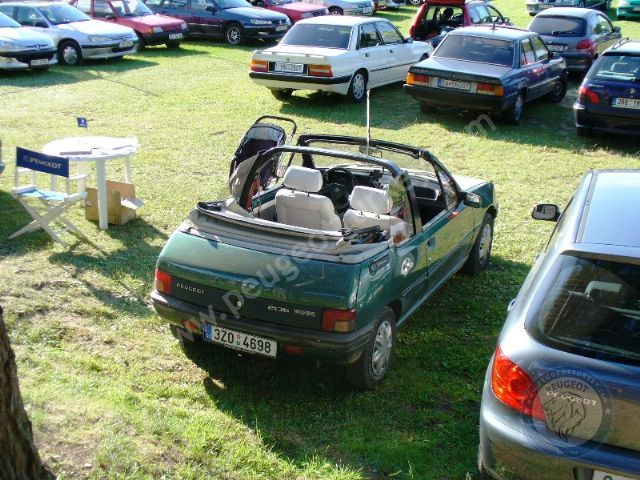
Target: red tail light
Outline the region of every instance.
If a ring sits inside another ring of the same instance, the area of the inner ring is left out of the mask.
[[[578,93],[579,94],[578,99],[580,103],[587,103],[598,104],[600,101],[599,95],[597,93],[585,86],[580,86]]]
[[[256,72],[267,72],[268,70],[268,62],[266,61],[256,60],[252,60],[251,63],[250,70]]]
[[[500,347],[498,347],[495,354],[491,376],[492,389],[496,397],[502,402],[514,409],[528,416],[540,419],[545,419],[544,414],[535,384],[524,370],[504,355]]]
[[[426,75],[412,72],[409,72],[407,75],[406,83],[412,85],[429,85],[430,81],[430,77]]]
[[[308,65],[308,75],[312,76],[329,77],[333,77],[331,66],[329,65]]]
[[[576,49],[581,50],[588,50],[592,53],[596,52],[595,51],[595,44],[592,40],[588,39],[584,39],[586,40],[582,40],[576,45]]]
[[[155,271],[155,290],[161,293],[170,294],[172,293],[172,278],[170,274],[161,270],[157,269]]]
[[[292,355],[303,356],[305,353],[304,348],[299,346],[288,345],[284,345],[284,351],[289,354]]]
[[[355,330],[356,320],[356,309],[347,310],[329,309],[323,309],[322,328],[323,331],[346,333]]]

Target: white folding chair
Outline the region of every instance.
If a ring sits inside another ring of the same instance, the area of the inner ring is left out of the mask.
[[[65,232],[72,232],[82,238],[87,238],[74,224],[63,216],[68,209],[76,203],[86,198],[86,192],[82,190],[72,194],[72,182],[77,181],[83,186],[86,182],[87,174],[71,176],[68,158],[47,155],[17,147],[16,152],[16,160],[15,183],[12,194],[30,214],[34,220],[13,234],[8,238],[13,239],[20,235],[42,228],[56,241],[67,247],[67,245],[59,235]],[[50,175],[50,190],[39,189],[36,176],[38,172]],[[58,177],[66,178],[66,192],[57,191],[57,183]],[[44,208],[38,209],[28,203],[28,199],[37,199]],[[64,228],[56,232],[49,226],[57,222],[61,223]],[[29,177],[28,184],[23,180],[24,176]]]

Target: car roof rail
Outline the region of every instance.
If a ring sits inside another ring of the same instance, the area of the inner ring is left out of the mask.
[[[621,39],[609,48],[613,49],[616,49],[622,46],[628,42],[630,41],[629,37],[624,37],[626,38]]]

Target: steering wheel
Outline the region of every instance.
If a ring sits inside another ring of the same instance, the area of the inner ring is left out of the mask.
[[[331,200],[337,212],[342,213],[346,211],[349,207],[349,195],[356,185],[355,179],[352,173],[347,169],[343,167],[333,167],[323,172],[324,187],[318,193],[327,197]]]

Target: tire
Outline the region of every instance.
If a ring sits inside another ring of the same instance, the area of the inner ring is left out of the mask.
[[[529,12],[529,16],[534,17],[536,14],[536,12]]]
[[[520,124],[521,119],[525,101],[523,92],[519,92],[518,96],[514,102],[504,114],[505,120],[509,123],[516,126]]]
[[[166,47],[169,49],[179,49],[180,47],[180,41],[170,41],[166,43]]]
[[[77,66],[82,64],[82,53],[79,45],[75,41],[70,40],[62,42],[59,46],[57,55],[59,62],[64,65]]]
[[[558,103],[562,101],[566,95],[568,83],[566,78],[560,78],[554,85],[554,89],[549,93],[547,98],[554,103]]]
[[[140,33],[136,32],[136,34],[138,38],[138,42],[136,50],[136,52],[140,52],[144,50],[146,46],[146,43],[143,37]]]
[[[431,105],[427,104],[426,102],[420,101],[419,104],[420,111],[425,114],[428,114],[432,112],[432,108]]]
[[[284,101],[288,99],[292,96],[293,90],[291,89],[270,89],[271,94],[277,99],[281,101]]]
[[[490,262],[490,257],[493,240],[493,233],[494,219],[492,215],[487,212],[483,219],[478,236],[473,246],[469,256],[463,268],[468,273],[474,275],[486,270]]]
[[[354,73],[351,81],[347,95],[349,99],[355,103],[359,103],[363,101],[366,97],[367,85],[367,79],[365,74],[363,70],[359,70]]]
[[[344,14],[343,9],[342,9],[338,7],[332,7],[330,8],[329,9],[329,14],[332,15],[342,15]]]
[[[231,23],[226,27],[225,32],[225,40],[228,44],[233,45],[241,45],[244,41],[244,35],[243,30],[240,24],[236,23]]]
[[[593,136],[593,131],[591,127],[580,126],[576,126],[576,133],[578,137],[589,137]]]
[[[387,373],[393,357],[393,351],[396,341],[396,336],[395,315],[392,309],[387,306],[382,311],[375,320],[374,327],[370,337],[360,357],[356,362],[346,365],[347,380],[352,386],[363,389],[374,389],[385,377]]]

